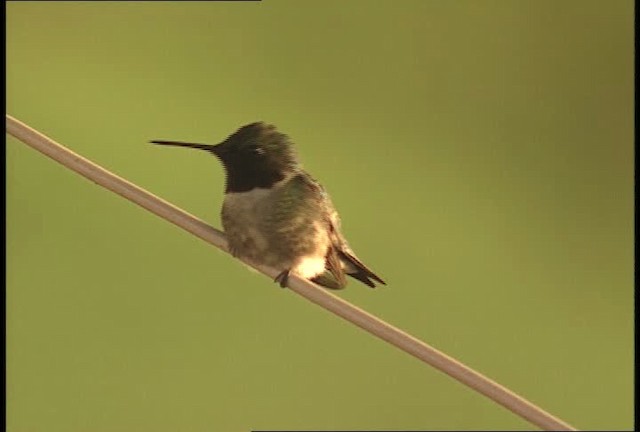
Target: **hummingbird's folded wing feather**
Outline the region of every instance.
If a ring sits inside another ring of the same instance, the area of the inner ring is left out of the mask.
[[[382,284],[387,284],[357,258],[349,246],[341,231],[339,216],[329,196],[321,185],[308,175],[300,174],[294,180],[294,185],[304,193],[305,197],[303,201],[312,207],[312,211],[321,213],[328,226],[331,238],[331,246],[328,251],[326,263],[327,269],[338,281],[342,286],[344,282],[344,273],[371,287],[376,287],[372,279]]]
[[[325,232],[329,234],[330,243],[326,252],[325,261],[326,273],[318,276],[316,282],[329,288],[340,289],[346,285],[345,273],[339,255],[339,251],[331,237],[333,229],[330,216],[335,211],[331,202],[321,185],[312,178],[304,171],[294,176],[286,186],[286,195],[288,195],[289,206],[296,214],[301,215],[303,223],[307,224],[318,223],[323,224]]]

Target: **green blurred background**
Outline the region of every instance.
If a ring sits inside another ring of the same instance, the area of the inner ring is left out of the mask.
[[[307,169],[331,192],[350,242],[362,259],[389,282],[375,291],[353,281],[340,295],[470,365],[583,430],[633,428],[633,1],[287,1],[269,0],[262,2],[8,2],[7,7],[7,112],[92,160],[219,227],[224,173],[215,159],[195,151],[152,147],[150,138],[218,142],[243,124],[258,120],[272,122],[294,139]],[[284,429],[526,429],[532,426],[455,381],[243,267],[216,249],[7,137],[7,406],[9,431],[217,430]]]

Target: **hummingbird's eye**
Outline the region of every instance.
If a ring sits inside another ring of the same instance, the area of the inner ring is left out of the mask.
[[[251,148],[252,151],[255,155],[262,156],[265,154],[265,149],[259,146],[255,146]]]

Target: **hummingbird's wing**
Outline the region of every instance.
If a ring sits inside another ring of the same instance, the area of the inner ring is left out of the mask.
[[[318,277],[317,283],[334,289],[345,287],[345,273],[371,287],[375,287],[375,283],[371,279],[385,285],[385,282],[357,258],[349,246],[341,231],[339,216],[329,196],[321,185],[306,173],[302,173],[292,180],[305,190],[308,200],[305,202],[312,202],[317,204],[314,210],[320,212],[328,227],[331,244],[327,252],[326,261],[327,273]]]
[[[325,263],[326,270],[321,274],[316,276],[311,280],[318,284],[331,289],[343,289],[346,285],[346,279],[344,270],[338,255],[338,251],[332,246],[330,246],[326,254]]]
[[[340,260],[339,251],[333,244],[330,214],[335,211],[323,187],[305,172],[301,171],[294,176],[281,190],[278,202],[285,203],[280,206],[279,212],[281,216],[277,218],[290,225],[293,219],[299,224],[311,225],[318,222],[324,226],[326,237],[325,243],[326,251],[319,252],[325,255],[325,272],[313,278],[314,282],[331,289],[343,289],[346,285],[346,279],[344,270]],[[286,217],[282,217],[283,212],[290,213]],[[290,215],[297,214],[296,218]]]

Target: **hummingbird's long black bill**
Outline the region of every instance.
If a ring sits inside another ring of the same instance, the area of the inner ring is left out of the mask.
[[[161,145],[176,146],[192,148],[204,150],[212,152],[216,152],[215,147],[217,145],[192,143],[175,141],[153,140],[149,142],[151,143]]]

